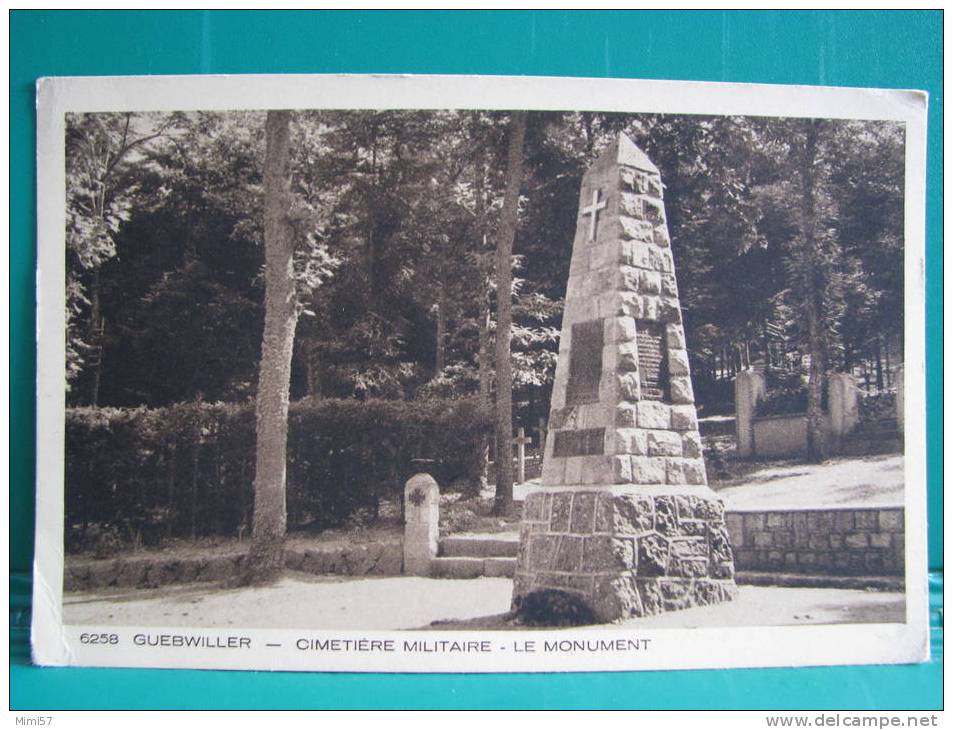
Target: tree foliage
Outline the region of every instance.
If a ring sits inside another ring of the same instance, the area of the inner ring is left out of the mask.
[[[517,231],[512,249],[512,352],[514,420],[531,430],[547,414],[582,175],[617,132],[626,131],[660,167],[695,385],[702,406],[719,396],[708,384],[726,355],[761,359],[780,332],[792,357],[812,351],[804,308],[805,270],[817,278],[826,370],[856,365],[872,338],[902,330],[903,128],[888,122],[821,120],[816,131],[814,247],[807,257],[799,160],[803,159],[804,119],[537,112],[527,125]],[[292,400],[310,397],[415,399],[431,395],[496,397],[493,351],[498,319],[494,256],[505,191],[509,113],[490,111],[298,111],[291,128],[295,296],[300,314],[290,375]],[[86,114],[67,118],[67,288],[69,400],[75,405],[162,406],[198,398],[239,402],[255,397],[264,312],[262,190],[264,112],[195,113],[180,114]]]

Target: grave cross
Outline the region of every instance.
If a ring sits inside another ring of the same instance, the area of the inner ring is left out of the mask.
[[[582,209],[582,215],[592,215],[589,231],[589,241],[595,240],[597,220],[598,211],[606,208],[607,202],[606,200],[599,201],[599,188],[593,189],[592,200],[592,204]]]
[[[525,446],[532,443],[532,439],[526,436],[524,427],[518,428],[518,436],[512,441],[517,447],[517,466],[518,472],[517,477],[518,483],[523,483],[526,481],[525,476]]]

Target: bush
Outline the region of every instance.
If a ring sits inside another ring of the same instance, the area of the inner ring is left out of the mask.
[[[859,419],[861,423],[866,423],[896,418],[896,393],[889,391],[870,394],[862,394],[858,402]]]
[[[255,405],[190,402],[159,409],[68,408],[66,418],[66,492],[67,546],[74,550],[91,549],[90,533],[116,532],[125,541],[153,544],[171,536],[232,535],[250,531],[254,498],[255,444]],[[289,414],[287,500],[289,527],[312,525],[322,527],[342,525],[355,512],[376,515],[381,500],[400,497],[404,481],[417,471],[428,471],[441,483],[479,478],[480,446],[490,427],[490,418],[473,399],[413,401],[374,401],[332,400],[292,403]]]
[[[808,398],[808,386],[802,385],[779,387],[769,390],[767,394],[756,403],[755,415],[759,417],[766,416],[796,414],[803,414],[807,412]],[[822,384],[821,405],[822,410],[827,411],[827,380],[825,379]]]

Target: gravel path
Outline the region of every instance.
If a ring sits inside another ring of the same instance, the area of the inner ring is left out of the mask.
[[[64,609],[66,624],[269,628],[388,630],[422,628],[441,620],[440,629],[512,629],[501,616],[508,610],[513,582],[507,579],[442,580],[408,577],[368,579],[316,578],[292,572],[271,587],[224,590],[208,584],[145,590],[66,594]],[[669,628],[903,621],[904,594],[835,589],[742,586],[737,601],[714,606],[684,610],[627,622],[626,626]]]

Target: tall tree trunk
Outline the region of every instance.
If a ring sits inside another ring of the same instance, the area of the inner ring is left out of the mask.
[[[446,286],[446,278],[444,269],[441,266],[437,307],[435,359],[435,370],[434,375],[439,376],[446,364],[446,350],[445,346],[446,332],[446,309],[447,305]]]
[[[90,316],[91,324],[91,335],[90,342],[93,355],[92,361],[93,371],[92,380],[90,388],[90,405],[95,406],[99,405],[102,376],[102,368],[104,356],[104,334],[105,326],[101,303],[101,279],[100,268],[98,264],[93,273],[90,298],[91,304]]]
[[[815,170],[817,151],[817,120],[807,120],[800,174],[802,188],[801,205],[801,223],[803,238],[803,249],[801,271],[804,300],[804,311],[808,333],[808,349],[810,357],[807,414],[807,456],[809,461],[820,462],[826,457],[823,423],[822,396],[823,383],[826,373],[826,350],[822,319],[823,293],[820,289],[817,274],[819,264],[817,247],[816,182]]]
[[[512,112],[507,160],[506,183],[497,246],[496,269],[497,302],[496,365],[497,399],[496,416],[497,453],[496,466],[496,488],[494,513],[498,515],[508,514],[512,509],[513,494],[512,395],[511,344],[512,300],[512,250],[516,231],[519,195],[522,181],[523,153],[523,143],[526,125],[526,112]]]
[[[289,157],[290,111],[269,111],[265,122],[266,150],[264,170],[265,226],[265,318],[256,406],[256,458],[253,538],[243,578],[244,583],[262,583],[276,578],[282,568],[286,522],[286,459],[290,377],[294,335],[298,317],[293,276],[293,234],[288,215],[291,201]]]

